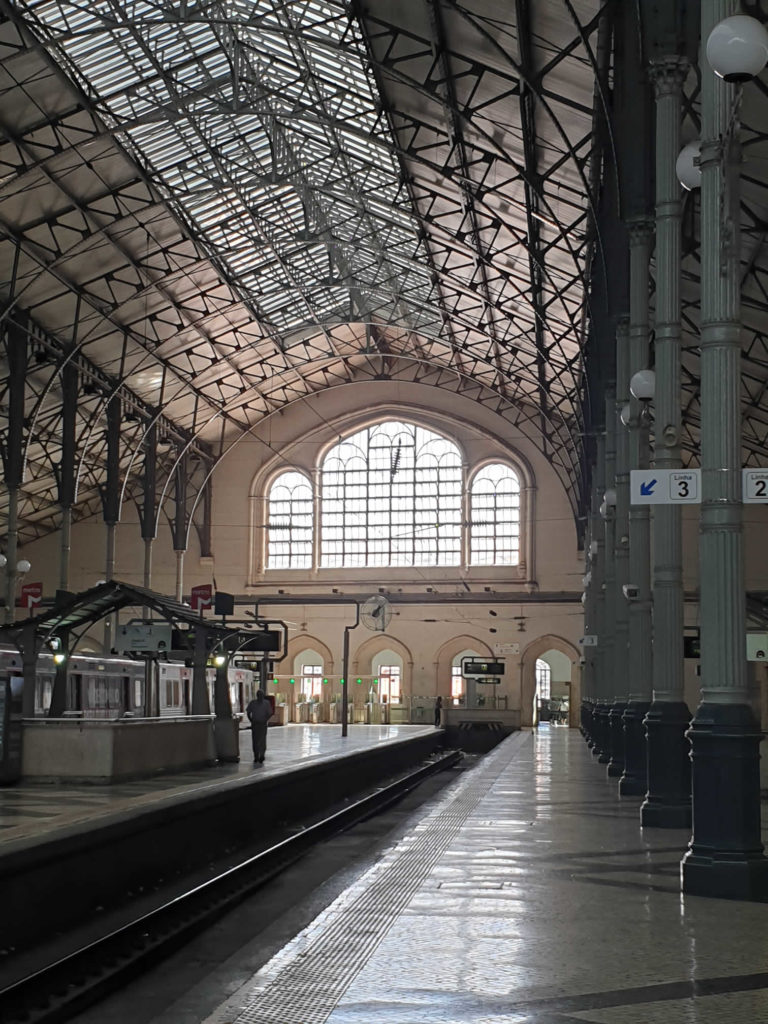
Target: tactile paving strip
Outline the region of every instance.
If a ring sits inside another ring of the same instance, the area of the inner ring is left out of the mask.
[[[444,799],[420,825],[279,954],[257,976],[257,989],[251,992],[246,1006],[236,1018],[237,1024],[324,1024],[346,991],[466,821],[523,743],[530,742],[530,734],[517,733],[510,737],[462,779],[451,796]],[[213,1015],[208,1024],[231,1019],[231,1009],[223,1016]]]

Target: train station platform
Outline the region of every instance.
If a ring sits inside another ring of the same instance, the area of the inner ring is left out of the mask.
[[[290,823],[307,820],[425,761],[442,745],[443,732],[423,725],[350,726],[348,736],[342,738],[340,725],[297,725],[269,729],[265,764],[253,764],[250,729],[240,731],[241,762],[106,786],[21,784],[0,789],[0,888],[4,894],[3,913],[0,917],[0,949],[30,948],[46,934],[69,929],[107,907],[117,906],[130,894],[143,891],[160,879],[182,877],[233,851],[261,842]]]
[[[161,1016],[162,1024],[193,1021],[208,1024],[578,1024],[749,1024],[768,1020],[768,975],[765,958],[766,906],[680,895],[679,866],[689,835],[676,831],[640,829],[637,799],[618,799],[616,781],[608,779],[576,730],[542,727],[537,732],[514,733],[437,797],[421,820],[217,1010],[195,1014],[194,1007],[212,1006],[205,982]]]
[[[378,726],[352,725],[346,738],[341,737],[341,725],[289,725],[269,729],[267,757],[263,765],[253,764],[250,729],[240,730],[240,762],[160,775],[112,785],[74,784],[54,785],[23,781],[15,785],[0,788],[0,856],[7,850],[46,841],[56,834],[89,829],[98,822],[176,803],[180,799],[192,799],[233,784],[281,777],[309,763],[319,764],[362,751],[382,743],[397,743],[434,731],[431,727],[406,725]]]

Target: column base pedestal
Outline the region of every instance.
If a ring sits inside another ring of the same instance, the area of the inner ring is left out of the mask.
[[[694,830],[689,849],[682,861],[683,893],[741,900],[768,901],[768,861],[762,852],[760,810],[759,745],[762,735],[750,707],[742,704],[730,705],[704,703],[699,706],[688,733],[691,744]]]
[[[619,795],[624,796],[644,796],[648,788],[646,734],[645,736],[644,720],[650,708],[650,702],[630,700],[623,715],[625,740],[625,761],[624,772],[619,783]]]
[[[691,829],[691,794],[689,744],[685,734],[692,716],[685,702],[671,702],[653,701],[644,721],[647,739],[648,775],[648,791],[641,809],[641,826],[671,829]]]

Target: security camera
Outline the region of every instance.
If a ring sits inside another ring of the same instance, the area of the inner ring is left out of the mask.
[[[634,584],[624,584],[622,587],[622,591],[625,598],[629,601],[637,600],[639,593],[639,587]]]

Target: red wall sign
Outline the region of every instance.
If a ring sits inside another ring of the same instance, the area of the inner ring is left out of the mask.
[[[197,586],[192,588],[191,593],[191,607],[193,611],[199,611],[207,607],[211,607],[213,600],[213,588],[211,584]]]
[[[36,582],[32,583],[22,584],[19,602],[20,606],[27,609],[31,609],[35,606],[40,604],[43,594],[43,586],[41,582]]]

